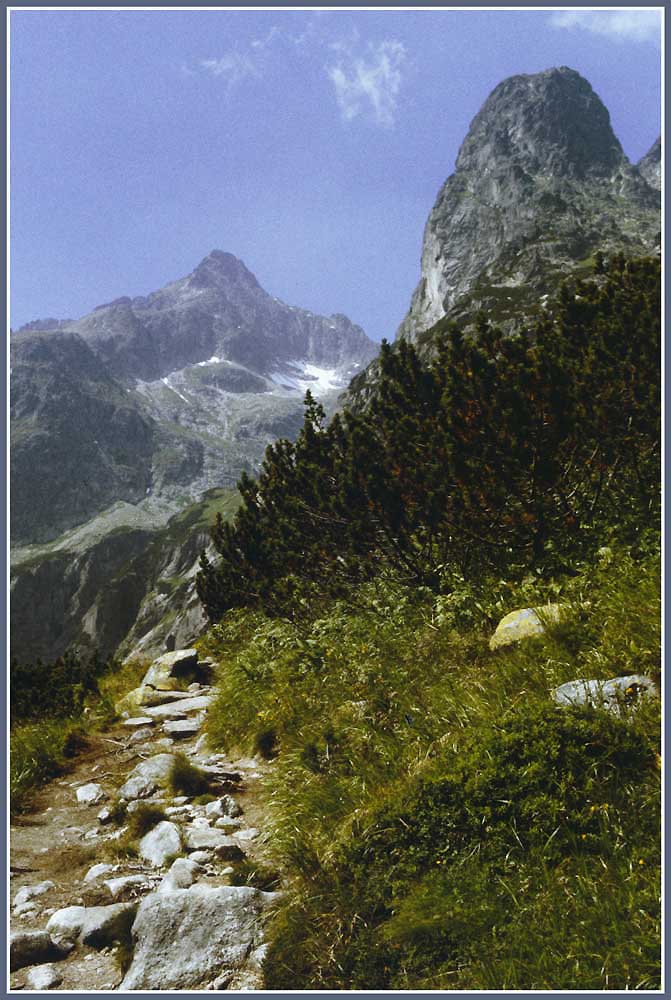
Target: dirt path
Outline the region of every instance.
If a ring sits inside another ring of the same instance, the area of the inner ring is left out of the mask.
[[[160,867],[140,857],[119,858],[117,845],[125,827],[113,822],[100,823],[99,814],[118,800],[118,791],[136,766],[158,754],[182,754],[210,773],[212,797],[209,811],[206,801],[173,795],[160,786],[142,800],[169,810],[165,820],[177,824],[183,843],[182,856],[198,858],[196,884],[202,888],[230,885],[239,862],[218,856],[217,850],[194,851],[188,840],[194,831],[212,831],[211,837],[228,835],[228,841],[237,843],[248,860],[262,859],[265,845],[262,831],[254,832],[262,813],[261,794],[262,778],[270,765],[253,759],[227,760],[222,755],[209,752],[200,733],[177,739],[167,735],[159,718],[149,726],[135,727],[118,723],[102,734],[94,735],[74,761],[68,774],[46,785],[36,796],[32,810],[13,821],[10,830],[11,900],[13,904],[20,890],[32,891],[43,882],[47,890],[12,907],[11,932],[44,931],[52,914],[67,907],[108,907],[115,902],[135,902],[155,893],[173,858]],[[111,940],[94,948],[79,941],[67,957],[52,964],[57,990],[112,990],[119,988],[133,942]],[[231,793],[242,813],[229,825],[217,827],[215,805],[225,793]],[[92,783],[100,784],[106,799],[88,806],[77,801],[77,789]],[[144,876],[144,885],[129,884],[116,897],[104,880]],[[11,974],[11,989],[31,988],[30,967],[26,965]],[[94,865],[103,863],[114,866],[96,878],[85,878]],[[243,987],[260,987],[258,970]],[[184,696],[208,696],[210,689],[203,687]],[[186,710],[181,719],[194,718]],[[130,810],[138,803],[130,801]]]

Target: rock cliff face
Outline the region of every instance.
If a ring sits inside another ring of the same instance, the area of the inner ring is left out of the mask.
[[[661,190],[661,136],[655,142],[645,156],[641,159],[637,165],[639,172],[645,179],[649,185],[657,190]]]
[[[174,516],[164,527],[148,518],[141,520],[132,504],[118,504],[106,518],[96,518],[79,530],[67,533],[53,545],[22,548],[13,551],[10,612],[11,654],[25,662],[53,659],[71,647],[85,654],[97,651],[103,659],[117,652],[122,657],[134,652],[144,655],[161,653],[167,636],[173,634],[177,645],[188,645],[205,626],[205,618],[194,588],[201,550],[210,548],[209,528],[217,510],[227,518],[235,512],[239,498],[235,491],[211,490],[203,500]]]
[[[501,323],[512,321],[521,308],[552,288],[567,272],[587,263],[596,251],[651,252],[659,245],[659,182],[655,183],[655,146],[637,168],[629,163],[610,125],[609,113],[588,82],[573,70],[563,67],[536,74],[510,77],[496,87],[474,119],[458,155],[455,170],[440,191],[425,228],[421,264],[421,278],[397,335],[414,340],[448,313],[457,317],[484,307]]]

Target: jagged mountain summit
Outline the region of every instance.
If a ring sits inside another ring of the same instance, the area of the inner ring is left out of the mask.
[[[145,297],[124,297],[96,308],[93,312],[68,326],[79,334],[116,377],[152,381],[166,376],[189,365],[226,363],[250,368],[255,374],[278,379],[288,366],[309,365],[332,371],[341,382],[358,362],[375,351],[365,333],[342,314],[324,317],[288,305],[266,293],[244,263],[232,255],[215,249],[188,275]]]
[[[293,436],[302,421],[302,399],[308,387],[331,408],[347,382],[375,356],[377,346],[343,314],[326,317],[285,304],[264,291],[249,269],[233,255],[215,249],[188,275],[145,297],[121,298],[99,307],[79,320],[30,323],[11,337],[12,493],[12,538],[19,543],[45,542],[120,501],[154,510],[163,501],[174,512],[212,487],[233,485],[243,470],[252,471],[258,466],[266,446],[278,436]]]
[[[37,320],[11,335],[11,423],[12,651],[22,659],[56,657],[69,646],[111,654],[128,634],[132,646],[169,631],[195,628],[199,608],[193,594],[173,593],[176,572],[192,579],[214,515],[207,497],[234,487],[242,472],[256,472],[268,445],[280,437],[294,437],[303,422],[303,397],[309,388],[331,413],[352,376],[372,361],[378,347],[344,315],[322,316],[285,304],[264,291],[250,270],[232,254],[214,250],[190,274],[145,297],[120,298],[77,320]],[[190,539],[179,533],[185,511],[207,510],[207,520]],[[237,497],[232,492],[217,502],[235,508]]]
[[[532,75],[514,76],[498,84],[475,117],[458,154],[455,171],[442,186],[425,227],[421,263],[421,278],[397,335],[415,340],[447,314],[459,318],[483,308],[501,323],[514,322],[516,314],[550,290],[571,270],[589,264],[596,250],[651,253],[660,243],[659,142],[636,167],[629,162],[611,127],[608,111],[588,82],[575,71],[563,66]]]

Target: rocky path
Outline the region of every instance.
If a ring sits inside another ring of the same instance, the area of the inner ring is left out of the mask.
[[[264,857],[264,836],[261,827],[260,781],[269,765],[253,759],[230,760],[207,749],[202,729],[212,692],[206,682],[205,664],[199,664],[194,650],[166,654],[153,665],[140,688],[125,699],[128,718],[90,740],[67,775],[41,789],[32,812],[15,819],[11,827],[11,988],[74,990],[207,989],[253,990],[262,988],[263,926],[276,895],[247,885],[231,885]],[[176,775],[185,787],[175,788]]]

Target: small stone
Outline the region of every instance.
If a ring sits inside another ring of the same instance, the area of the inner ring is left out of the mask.
[[[255,828],[251,827],[236,832],[234,835],[239,840],[246,841],[250,840],[255,839],[259,836],[259,830]]]
[[[116,870],[119,867],[108,863],[97,863],[88,870],[84,878],[84,883],[90,883]]]
[[[36,990],[45,990],[54,989],[62,983],[63,978],[57,970],[50,964],[43,964],[30,969],[26,977],[26,985],[29,989]]]
[[[643,699],[659,697],[659,691],[654,681],[645,675],[636,674],[612,678],[606,681],[577,679],[566,683],[553,690],[552,697],[558,705],[587,705],[593,708],[601,708],[620,715],[633,708]]]
[[[76,794],[77,800],[80,804],[87,805],[96,805],[108,798],[108,797],[101,785],[97,783],[88,783],[78,788]]]
[[[19,890],[14,897],[13,904],[16,908],[41,895],[56,887],[55,882],[46,880],[32,886],[26,886]]]
[[[102,825],[106,825],[112,822],[113,818],[112,812],[108,807],[104,807],[97,815],[98,822]]]
[[[123,723],[124,727],[132,728],[136,729],[140,727],[146,727],[154,725],[154,719],[147,716],[139,716],[141,717],[136,717],[125,719]]]
[[[195,692],[200,691],[201,687],[200,683],[196,682],[194,682],[187,687],[188,692]]]
[[[212,700],[212,695],[201,695],[203,696],[188,697],[178,701],[147,708],[146,714],[151,716],[155,719],[162,720],[179,720],[190,714],[206,711]]]
[[[130,816],[137,811],[144,808],[148,805],[159,807],[163,807],[166,800],[163,798],[153,796],[148,799],[130,801],[127,806],[126,811]]]
[[[38,905],[33,901],[29,901],[13,908],[13,914],[21,919],[26,920],[38,916],[40,911]]]
[[[134,731],[129,739],[129,743],[133,745],[144,743],[152,738],[152,732],[148,727]]]
[[[192,861],[202,866],[210,863],[213,858],[213,852],[210,850],[197,850],[190,853],[188,860]]]
[[[163,866],[169,858],[182,851],[182,845],[180,831],[176,824],[167,820],[159,823],[141,839],[139,846],[139,853],[141,857],[157,867]]]
[[[97,829],[93,828],[87,832],[84,836],[84,841],[89,841],[96,840],[101,835],[101,831]]]
[[[202,727],[204,720],[204,716],[200,715],[195,718],[169,722],[165,722],[162,727],[164,732],[170,736],[174,740],[191,738],[197,734]]]
[[[157,891],[160,893],[171,892],[181,889],[189,888],[194,882],[200,869],[200,865],[191,859],[181,858],[177,858],[173,863],[167,874],[160,884]]]
[[[173,800],[173,805],[178,806],[186,804],[189,800],[189,797],[185,795],[181,795],[177,796],[174,796],[172,802]]]
[[[551,603],[541,607],[520,609],[512,612],[505,616],[499,623],[489,643],[490,649],[494,650],[524,639],[544,634],[548,624],[557,624],[568,611],[565,605]]]
[[[37,965],[26,974],[26,985],[29,990],[53,990],[63,982],[63,978],[60,973],[56,971],[52,965]]]
[[[119,795],[128,800],[133,800],[147,798],[154,793],[157,789],[166,785],[172,768],[176,759],[174,754],[166,753],[160,753],[140,762],[134,769],[126,781],[119,790]]]
[[[225,816],[217,819],[214,824],[214,827],[218,829],[226,829],[239,827],[241,823],[241,819]]]
[[[128,893],[134,896],[145,891],[152,889],[154,883],[146,875],[130,875],[112,879],[106,880],[103,884],[107,887],[114,901]]]

